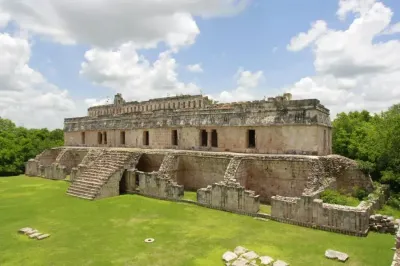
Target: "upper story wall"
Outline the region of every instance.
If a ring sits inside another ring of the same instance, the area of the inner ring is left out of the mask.
[[[238,102],[217,104],[213,104],[207,97],[200,96],[182,96],[159,99],[138,103],[133,108],[130,103],[125,103],[121,97],[117,94],[114,105],[107,105],[89,108],[90,116],[65,119],[65,124],[64,128],[65,132],[92,130],[148,128],[175,127],[189,127],[193,126],[197,127],[218,126],[262,126],[291,124],[314,125],[322,125],[331,127],[331,123],[328,110],[317,99],[297,100],[289,100],[282,97],[270,98],[267,100],[263,100],[248,102]],[[141,108],[141,111],[134,111],[136,108]],[[187,104],[182,103],[183,98]],[[157,109],[157,106],[161,106],[161,109]]]
[[[136,101],[126,102],[125,101],[120,94],[116,94],[114,100],[114,104],[103,105],[91,107],[88,110],[88,117],[106,116],[110,116],[131,113],[147,113],[155,111],[171,110],[190,109],[196,109],[203,108],[211,104],[211,102],[208,98],[201,95],[187,95],[171,97],[151,99],[147,101],[140,102]]]

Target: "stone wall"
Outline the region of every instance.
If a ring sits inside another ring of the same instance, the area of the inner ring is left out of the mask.
[[[139,189],[140,193],[151,196],[159,197],[164,198],[171,198],[178,199],[182,197],[184,193],[184,189],[183,186],[179,185],[175,182],[169,178],[164,176],[159,172],[154,172],[150,173],[135,171],[139,178]]]
[[[64,152],[64,148],[52,148],[54,149],[49,149],[44,151],[33,159],[31,159],[26,163],[25,168],[25,174],[28,176],[38,176],[45,177],[46,175],[46,168],[51,166],[56,160],[58,157],[60,153]],[[56,171],[54,167],[53,166],[51,171],[49,170],[47,171],[48,175],[53,171]]]
[[[191,153],[189,154],[180,154],[177,172],[177,183],[184,186],[186,190],[196,191],[197,189],[205,187],[216,182],[222,181],[224,178],[225,172],[229,163],[231,158],[227,157],[219,156],[210,156],[206,153]]]
[[[219,209],[230,210],[249,213],[257,213],[259,210],[259,205],[260,203],[258,195],[255,195],[254,191],[247,190],[242,186],[234,180],[225,180],[206,187],[208,188],[202,188],[197,191],[197,201],[202,204],[206,205],[210,205],[214,207]]]
[[[369,227],[369,217],[376,209],[380,208],[385,200],[386,196],[385,188],[379,188],[373,193],[371,193],[368,200],[362,202],[356,207],[345,206],[325,203],[319,198],[319,193],[315,193],[312,195],[308,195],[304,194],[300,197],[291,197],[273,196],[271,199],[271,216],[278,219],[293,221],[314,226],[322,227],[343,232],[348,232],[354,234],[363,235],[367,234]]]

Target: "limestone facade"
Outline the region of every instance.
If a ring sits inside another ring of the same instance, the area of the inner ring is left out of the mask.
[[[239,102],[223,104],[214,104],[206,97],[200,95],[171,97],[167,98],[154,99],[144,102],[125,102],[120,94],[116,94],[113,104],[91,107],[88,111],[88,116],[64,119],[65,146],[110,147],[134,147],[138,148],[190,150],[272,154],[292,154],[325,155],[331,154],[331,124],[328,111],[317,99],[301,100],[293,100],[282,97],[271,98],[264,100],[249,102]]]

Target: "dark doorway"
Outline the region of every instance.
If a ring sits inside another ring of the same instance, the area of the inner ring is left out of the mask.
[[[98,144],[102,144],[102,133],[100,132],[98,132]]]
[[[172,145],[177,146],[178,144],[178,134],[177,130],[172,130]]]
[[[212,130],[211,137],[211,146],[214,147],[218,147],[218,137],[217,132],[216,130]]]
[[[256,146],[255,134],[255,130],[248,130],[248,148],[255,148]]]
[[[143,145],[148,146],[149,144],[149,131],[144,131],[143,134]]]
[[[201,130],[201,146],[202,146],[206,147],[208,144],[208,134],[206,130]]]
[[[81,135],[81,143],[84,144],[85,144],[85,132],[82,132]]]
[[[104,144],[107,144],[107,132],[104,132],[103,134]]]
[[[119,193],[120,195],[127,194],[128,186],[128,182],[127,178],[128,172],[125,170],[120,181],[119,186]]]
[[[125,145],[125,131],[122,131],[120,134],[120,141],[121,145]]]

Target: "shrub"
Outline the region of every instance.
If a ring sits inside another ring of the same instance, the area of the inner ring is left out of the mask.
[[[335,190],[329,189],[327,189],[321,193],[320,198],[326,203],[342,205],[351,206],[357,206],[359,203],[358,199],[350,196],[344,195],[339,192]]]

